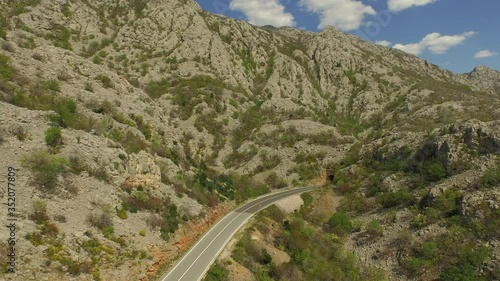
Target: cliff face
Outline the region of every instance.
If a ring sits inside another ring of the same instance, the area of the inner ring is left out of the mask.
[[[405,146],[417,149],[428,134],[465,124],[489,132],[487,137],[480,137],[494,163],[498,153],[499,73],[479,66],[470,75],[457,75],[402,52],[369,43],[330,27],[318,33],[286,28],[256,27],[244,22],[207,13],[191,0],[73,1],[1,1],[0,100],[0,151],[8,160],[0,165],[5,170],[9,166],[18,168],[20,225],[18,254],[22,264],[13,280],[133,280],[151,278],[160,264],[168,264],[180,251],[178,246],[191,226],[213,221],[212,207],[223,204],[230,205],[274,188],[305,184],[321,176],[325,168],[352,161],[350,152],[359,150],[359,156],[370,157],[373,148],[390,151]],[[451,161],[458,161],[471,152],[458,146]],[[8,193],[2,190],[0,194],[5,200]],[[474,160],[483,169],[480,157]],[[35,214],[46,214],[37,219]]]

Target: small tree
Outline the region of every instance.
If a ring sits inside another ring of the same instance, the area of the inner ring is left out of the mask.
[[[45,138],[46,144],[52,147],[56,147],[60,145],[62,145],[62,138],[61,129],[58,127],[52,126],[54,127],[51,127],[45,131]]]

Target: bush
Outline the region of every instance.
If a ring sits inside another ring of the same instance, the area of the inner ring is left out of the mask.
[[[411,193],[406,189],[403,188],[395,192],[389,192],[381,193],[377,198],[378,201],[382,204],[384,208],[390,208],[399,206],[403,205],[404,206],[414,203],[415,199],[414,195]]]
[[[53,41],[54,46],[62,48],[69,50],[72,50],[72,46],[70,42],[69,41],[71,37],[71,31],[65,27],[60,25],[56,25],[58,26],[53,27],[54,32],[53,33],[48,35],[47,37]]]
[[[10,64],[10,59],[9,57],[2,54],[0,54],[0,77],[1,79],[10,80],[13,78],[14,74],[14,72]]]
[[[170,204],[170,198],[160,198],[147,192],[141,191],[140,192],[141,186],[137,186],[137,191],[132,191],[132,187],[126,185],[121,188],[131,195],[122,198],[122,208],[131,212],[139,210],[145,210],[160,213]]]
[[[41,232],[43,235],[55,238],[59,233],[59,228],[54,223],[50,221],[46,221],[46,222],[40,225],[40,228]]]
[[[279,189],[287,187],[287,182],[279,177],[276,173],[272,172],[265,180],[265,183],[271,187],[273,189]]]
[[[96,80],[100,81],[102,83],[103,87],[107,89],[108,88],[114,88],[114,84],[110,78],[106,75],[105,74],[101,74],[97,76],[96,75]]]
[[[261,263],[265,265],[267,265],[271,263],[272,261],[272,256],[268,253],[266,249],[262,249],[261,258]]]
[[[111,215],[107,212],[103,210],[101,210],[99,214],[93,213],[89,214],[87,218],[87,222],[89,222],[91,226],[95,227],[101,230],[103,230],[110,227],[113,227],[113,221]]]
[[[423,165],[420,168],[421,171],[426,177],[429,181],[438,181],[447,177],[447,171],[446,166],[445,166],[439,161],[427,161],[421,164]]]
[[[305,208],[306,207],[310,207],[312,205],[313,199],[312,195],[309,193],[303,193],[300,195],[304,203]]]
[[[345,213],[342,213],[338,212],[340,213],[336,213],[328,220],[328,224],[333,232],[337,234],[342,236],[347,234],[351,232],[353,229],[353,225],[351,221],[349,216]]]
[[[62,144],[62,138],[61,129],[58,127],[53,127],[55,126],[51,127],[45,131],[45,140],[46,144],[52,147],[56,147]]]
[[[388,279],[384,270],[379,268],[373,267],[375,266],[370,266],[366,271],[362,280],[367,281],[387,281]]]
[[[379,220],[373,220],[369,222],[366,229],[369,234],[373,236],[382,236],[383,234],[383,228]]]
[[[39,232],[31,232],[26,234],[25,238],[32,243],[35,247],[45,244],[45,241],[41,233]]]
[[[1,14],[0,15],[0,38],[3,38],[5,41],[7,38],[6,36],[7,34],[6,28],[8,27],[8,22],[6,18]]]
[[[160,228],[160,232],[163,234],[172,234],[178,229],[179,221],[179,215],[177,211],[177,206],[174,204],[169,204],[163,214],[164,221],[162,226]]]
[[[229,271],[224,267],[218,263],[216,263],[209,269],[204,280],[207,281],[224,281],[229,280]]]
[[[486,188],[492,187],[500,185],[500,169],[499,167],[494,167],[496,168],[485,171],[481,178],[480,183],[481,187]]]
[[[69,162],[66,158],[59,156],[51,155],[45,151],[36,151],[28,155],[24,156],[21,161],[23,166],[29,168],[34,175],[34,183],[42,187],[50,188],[54,188],[57,183],[57,178],[68,170]]]
[[[48,222],[49,218],[47,214],[47,210],[46,203],[42,201],[38,200],[32,203],[32,213],[29,214],[28,218],[34,221],[38,224],[44,224],[47,220]]]
[[[481,278],[479,274],[475,269],[470,266],[462,266],[460,267],[454,266],[441,273],[440,278],[439,276],[439,281],[482,281],[486,279]]]
[[[137,153],[141,151],[142,150],[147,151],[148,149],[148,144],[141,138],[133,133],[132,131],[128,130],[125,135],[123,139],[120,142],[123,146],[127,153]]]
[[[42,88],[53,91],[58,92],[60,92],[60,85],[58,81],[56,80],[47,80],[42,82]]]
[[[293,171],[298,173],[299,175],[299,180],[302,181],[307,181],[315,179],[321,176],[321,167],[319,163],[309,164],[305,164],[304,163],[297,165],[293,170]]]
[[[122,219],[127,219],[128,217],[126,209],[122,208],[118,209],[117,207],[116,212],[118,217]]]
[[[76,113],[76,104],[73,100],[69,99],[64,99],[53,104],[51,109],[57,113],[49,115],[49,120],[55,125],[61,126],[63,128],[71,126],[75,127],[79,121],[79,117]]]

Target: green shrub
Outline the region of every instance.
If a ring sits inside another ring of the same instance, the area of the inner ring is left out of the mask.
[[[307,181],[312,180],[318,178],[321,174],[321,167],[319,163],[315,163],[311,164],[301,163],[294,168],[293,171],[298,173],[299,175],[299,180],[302,181]]]
[[[134,0],[130,2],[134,10],[135,15],[137,18],[141,18],[143,15],[143,11],[146,7],[148,2],[145,0]]]
[[[55,80],[47,80],[42,82],[42,87],[45,89],[57,92],[60,92],[60,86],[59,81]]]
[[[429,221],[426,215],[422,214],[417,214],[417,216],[412,220],[411,225],[411,226],[415,228],[420,229],[428,225],[429,225]]]
[[[500,169],[498,166],[493,169],[490,169],[484,172],[483,176],[481,178],[480,183],[481,187],[486,188],[492,187],[500,185]]]
[[[273,189],[279,189],[287,187],[288,184],[287,183],[285,180],[280,178],[277,174],[273,172],[265,179],[265,183],[271,187]]]
[[[44,224],[47,220],[48,222],[49,218],[47,212],[47,206],[46,202],[38,200],[37,200],[32,203],[32,213],[29,214],[28,218],[34,221],[38,224]]]
[[[45,140],[46,144],[52,147],[56,147],[62,144],[62,138],[61,129],[58,127],[51,127],[45,131]]]
[[[104,237],[109,238],[111,238],[113,236],[114,232],[114,228],[111,224],[110,226],[106,226],[102,228],[102,232],[104,236]]]
[[[161,79],[163,80],[149,82],[147,86],[146,87],[146,93],[152,98],[156,99],[167,93],[168,93],[168,89],[170,88],[170,81],[166,79]]]
[[[99,74],[101,75],[96,76],[96,80],[100,81],[102,83],[103,87],[107,89],[108,88],[114,88],[114,84],[111,79],[107,75],[103,74]]]
[[[48,236],[54,238],[59,234],[59,228],[54,223],[50,221],[46,221],[46,222],[41,224],[40,226],[40,230],[41,232],[44,236]]]
[[[333,214],[328,221],[328,225],[329,225],[332,231],[338,235],[345,235],[349,233],[353,230],[353,225],[349,216],[345,213],[338,212],[340,213],[338,213]]]
[[[382,204],[384,208],[390,208],[400,206],[406,206],[413,203],[415,199],[414,195],[405,188],[403,188],[395,192],[385,192],[380,194],[377,198],[378,201]]]
[[[370,235],[375,236],[382,236],[383,234],[383,228],[380,222],[380,221],[374,219],[369,222],[366,228],[367,231]]]
[[[434,266],[438,263],[439,259],[439,251],[437,243],[433,241],[426,241],[414,250],[414,254],[406,259],[407,260],[403,263],[403,267],[409,271],[412,276],[417,276],[425,270],[430,268]]]
[[[438,161],[427,161],[421,164],[423,165],[420,168],[421,172],[425,175],[428,180],[433,181],[438,181],[447,177],[447,171],[446,166],[444,166],[442,162]]]
[[[370,266],[366,271],[362,280],[367,281],[387,281],[389,280],[386,275],[386,274],[383,269],[377,268],[373,266]]]
[[[141,151],[142,150],[147,151],[148,149],[148,144],[140,137],[136,135],[131,131],[130,130],[126,132],[124,137],[123,138],[120,142],[123,146],[127,153],[137,153]]]
[[[92,58],[92,62],[96,64],[101,64],[103,59],[101,59],[103,58],[97,55],[96,55]],[[107,88],[109,87],[104,86]]]
[[[444,271],[440,274],[439,281],[484,281],[485,279],[480,276],[480,275],[473,267],[469,266],[464,266],[456,267],[458,266],[454,266]]]
[[[116,110],[115,106],[109,101],[107,100],[105,100],[101,102],[100,103],[97,107],[92,108],[92,111],[99,114],[111,114],[115,112]]]
[[[307,207],[311,206],[313,201],[313,198],[311,194],[309,193],[303,193],[302,195],[301,193],[301,198],[302,198],[304,202],[304,206]]]
[[[44,245],[45,243],[45,241],[41,233],[39,232],[31,232],[26,234],[25,238],[29,241],[36,247],[40,245]]]
[[[348,192],[340,201],[340,210],[346,212],[354,212],[358,214],[361,214],[369,211],[370,207],[365,196],[361,195],[357,192]],[[340,186],[342,194],[344,190],[350,190],[353,188],[347,184],[343,184]]]
[[[122,189],[130,194],[122,198],[122,208],[131,212],[139,210],[145,210],[160,213],[170,204],[170,198],[160,198],[154,195],[144,191],[140,191],[138,186],[136,191],[133,191],[131,186],[123,185]]]
[[[23,157],[21,161],[23,166],[30,169],[34,176],[34,183],[39,186],[49,188],[53,188],[56,186],[58,177],[62,174],[67,171],[69,166],[69,162],[66,158],[59,156],[51,155],[45,151],[40,151],[31,152],[32,153]]]
[[[0,77],[1,79],[10,80],[13,78],[14,74],[14,72],[11,66],[10,62],[10,58],[2,54],[0,54]]]
[[[62,99],[64,100],[57,101],[52,105],[52,109],[57,113],[49,115],[49,120],[55,124],[64,128],[70,126],[74,126],[78,123],[80,118],[76,113],[76,104],[73,100],[69,99]]]
[[[13,5],[12,8],[10,15],[16,16],[29,11],[30,10],[29,7],[34,7],[40,4],[41,0],[24,0],[22,1],[16,1],[11,3],[15,5]]]
[[[3,38],[4,40],[8,39],[6,38],[7,32],[8,23],[7,19],[2,15],[4,14],[0,14],[0,38]]]
[[[225,281],[229,280],[229,271],[224,267],[218,263],[216,263],[210,267],[209,271],[208,271],[204,280],[207,281]]]
[[[173,234],[178,228],[180,222],[179,221],[179,215],[177,211],[177,206],[174,204],[169,204],[163,214],[164,221],[162,226],[160,227],[160,231],[162,234],[165,233]]]
[[[65,27],[61,25],[57,25],[53,27],[53,33],[47,35],[48,38],[53,41],[54,46],[62,48],[69,50],[73,49],[71,44],[69,41],[71,37],[71,31]]]
[[[120,219],[127,219],[128,217],[126,209],[122,208],[118,209],[117,207],[116,211],[117,215]]]

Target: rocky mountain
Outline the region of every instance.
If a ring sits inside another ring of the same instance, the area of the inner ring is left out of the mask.
[[[489,89],[497,91],[497,93],[500,88],[500,72],[489,68],[484,66],[477,66],[473,71],[469,73],[464,75],[469,81],[479,86],[481,85],[485,89]]]
[[[498,226],[498,169],[500,109],[498,72],[480,66],[468,75],[458,75],[403,52],[372,44],[331,27],[317,33],[288,28],[260,27],[205,12],[192,0],[20,0],[0,2],[0,150],[4,158],[1,169],[16,168],[17,266],[16,274],[6,274],[7,241],[1,243],[2,279],[17,280],[154,280],[215,220],[238,203],[274,189],[313,183],[326,184],[322,192],[363,202],[351,209],[341,204],[342,210],[362,225],[382,218],[391,209],[395,217],[377,241],[358,245],[359,231],[337,234],[322,225],[332,220],[311,222],[307,217],[300,218],[323,235],[335,235],[363,261],[356,274],[366,279],[369,265],[382,269],[390,280],[408,280],[426,272],[421,280],[431,280],[459,265],[460,257],[453,256],[449,263],[428,262],[416,269],[407,264],[419,257],[421,240],[450,231],[449,219],[458,217],[463,223],[453,225],[474,230],[465,234],[473,252],[484,244],[489,254],[471,266],[480,278],[498,278],[498,236],[485,220]],[[389,245],[405,231],[416,246],[391,253]],[[335,171],[334,189],[324,178],[325,169]],[[317,193],[310,211],[322,204]],[[5,187],[0,193],[4,203],[10,195]],[[248,263],[255,277],[259,263]],[[372,258],[382,251],[388,254],[382,258]],[[445,202],[448,207],[437,206],[435,202]],[[443,212],[425,213],[443,207]],[[9,178],[0,179],[6,187]],[[425,223],[410,223],[425,218]]]

